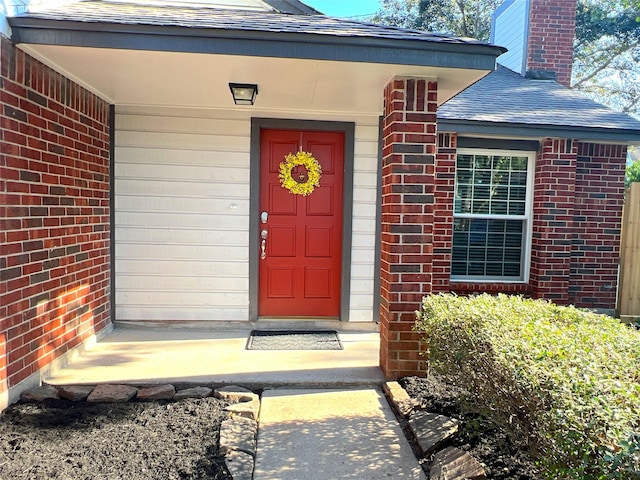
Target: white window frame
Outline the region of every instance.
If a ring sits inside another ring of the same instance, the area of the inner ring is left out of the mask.
[[[522,266],[522,277],[517,279],[511,277],[489,276],[450,276],[450,283],[491,283],[520,284],[529,282],[531,257],[533,200],[535,162],[537,153],[532,151],[504,150],[465,148],[461,148],[456,150],[456,171],[454,193],[457,188],[457,155],[464,155],[514,156],[527,157],[527,177],[524,215],[461,214],[455,212],[455,196],[454,203],[453,219],[461,218],[478,219],[488,218],[498,220],[523,220],[523,241],[521,258]],[[453,249],[450,261],[453,262]],[[452,232],[452,248],[453,246],[453,230]]]

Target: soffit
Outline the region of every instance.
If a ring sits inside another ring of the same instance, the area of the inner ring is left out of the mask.
[[[474,40],[315,15],[295,15],[273,12],[160,5],[144,5],[94,0],[20,14],[8,19],[12,29],[12,40],[29,53],[113,103],[121,105],[132,105],[228,107],[230,100],[227,84],[231,82],[259,84],[259,107],[272,109],[381,113],[384,85],[394,77],[410,76],[438,81],[440,104],[495,68],[495,59],[504,49]]]
[[[229,82],[257,84],[259,89],[256,105],[259,109],[314,111],[377,114],[382,112],[384,87],[392,77],[418,77],[439,81],[439,103],[443,102],[487,73],[481,70],[442,68],[407,65],[395,65],[361,62],[357,63],[336,61],[227,55],[45,45],[20,45],[24,50],[115,105],[180,106],[187,107],[224,108],[233,106],[228,86]]]

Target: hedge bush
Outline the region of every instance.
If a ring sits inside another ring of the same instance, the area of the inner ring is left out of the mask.
[[[549,302],[501,294],[495,297],[487,294],[470,297],[442,294],[425,297],[415,327],[426,342],[429,368],[445,376],[453,383],[470,391],[473,396],[473,404],[492,420],[511,432],[512,441],[525,443],[531,454],[545,470],[549,479],[640,479],[640,332],[622,324],[616,319],[571,307],[558,306]]]

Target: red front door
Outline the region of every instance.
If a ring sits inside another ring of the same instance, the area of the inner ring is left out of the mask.
[[[344,133],[338,132],[271,130],[262,130],[260,150],[260,243],[264,239],[264,253],[259,256],[259,316],[302,317],[340,317],[342,234],[342,208],[344,153]],[[279,166],[288,154],[295,154],[301,150],[309,153],[320,163],[322,170],[319,187],[307,196],[292,193],[281,185],[279,177]]]

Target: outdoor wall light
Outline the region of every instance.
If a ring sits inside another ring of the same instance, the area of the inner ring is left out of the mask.
[[[235,105],[253,105],[255,101],[255,98],[258,93],[258,88],[256,84],[247,84],[229,83],[229,87],[231,91],[234,101]]]

